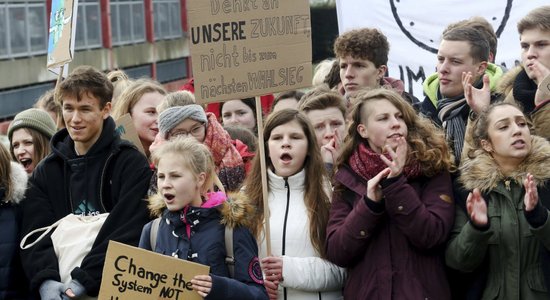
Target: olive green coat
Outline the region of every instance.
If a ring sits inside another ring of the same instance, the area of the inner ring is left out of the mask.
[[[546,250],[550,249],[550,218],[546,218],[546,223],[537,228],[531,227],[524,215],[524,190],[522,182],[528,172],[533,174],[537,183],[544,185],[550,176],[550,144],[542,138],[533,136],[533,149],[524,162],[509,176],[504,176],[490,155],[483,151],[476,151],[474,158],[463,157],[460,180],[466,190],[480,189],[488,205],[489,229],[483,232],[472,226],[464,209],[457,209],[455,223],[446,252],[446,262],[449,267],[464,272],[471,272],[481,265],[484,260],[488,260],[487,280],[482,299],[502,299],[513,300],[546,299],[550,298],[542,270],[541,257],[541,242]],[[539,191],[539,197],[550,197],[547,192],[542,195]]]

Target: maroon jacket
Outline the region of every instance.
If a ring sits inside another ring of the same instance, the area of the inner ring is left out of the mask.
[[[443,172],[430,178],[420,177],[409,181],[402,175],[398,177],[384,180],[381,184],[385,201],[378,205],[367,198],[367,183],[363,179],[347,166],[342,166],[335,175],[336,189],[333,196],[327,232],[326,246],[328,259],[339,266],[348,268],[348,278],[344,290],[344,299],[450,299],[450,292],[444,269],[443,253],[445,245],[454,221],[454,209],[451,178],[448,172]]]

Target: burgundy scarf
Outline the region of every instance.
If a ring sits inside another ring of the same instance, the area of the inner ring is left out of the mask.
[[[372,150],[363,143],[361,143],[351,156],[349,160],[350,167],[358,174],[367,181],[376,176],[376,175],[387,167],[380,157],[380,155]],[[421,165],[414,159],[410,157],[403,171],[404,176],[409,179],[417,177],[421,175]],[[391,160],[390,154],[386,152],[385,156]]]

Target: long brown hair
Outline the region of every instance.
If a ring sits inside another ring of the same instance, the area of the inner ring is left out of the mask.
[[[357,131],[357,126],[366,121],[363,117],[363,112],[367,110],[372,102],[379,100],[387,100],[393,105],[403,114],[403,118],[408,130],[407,138],[406,139],[409,146],[409,157],[412,156],[420,163],[423,175],[430,177],[444,170],[454,170],[452,158],[443,132],[427,119],[418,115],[410,104],[403,99],[397,92],[383,88],[379,88],[361,92],[356,97],[357,101],[353,107],[351,113],[352,121],[348,129],[348,133],[344,141],[341,154],[337,162],[337,167],[347,164],[350,157],[360,144],[366,141]]]
[[[284,109],[273,113],[267,118],[263,132],[264,134],[263,142],[266,147],[266,165],[272,166],[267,147],[267,143],[273,130],[277,127],[296,120],[304,132],[308,142],[307,157],[304,163],[305,174],[304,201],[308,212],[310,239],[313,246],[316,251],[321,257],[325,257],[325,252],[324,247],[326,235],[326,228],[328,220],[330,207],[330,201],[324,183],[328,181],[324,165],[320,153],[319,147],[317,147],[316,138],[312,127],[305,116],[297,110],[291,109]],[[258,209],[256,217],[254,234],[258,239],[262,234],[264,221],[264,207],[262,194],[260,156],[257,151],[255,157],[252,163],[252,168],[245,181],[245,193],[248,198]]]
[[[11,162],[10,155],[7,149],[0,142],[0,188],[4,188],[5,192],[4,199],[0,199],[1,202],[7,199],[11,199],[13,192],[13,184],[11,178]]]
[[[43,134],[32,128],[28,127],[22,127],[21,129],[25,130],[32,138],[33,148],[34,153],[32,159],[36,163],[35,167],[42,160],[51,153],[50,140]],[[14,152],[13,143],[10,143],[10,150],[11,156],[14,161],[18,161]]]

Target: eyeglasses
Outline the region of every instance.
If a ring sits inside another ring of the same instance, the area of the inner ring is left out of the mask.
[[[200,124],[198,125],[197,125],[190,130],[188,131],[182,129],[178,129],[174,131],[169,133],[169,138],[171,138],[179,136],[188,136],[190,135],[194,137],[200,137],[200,136],[205,128],[205,125],[201,124]]]

